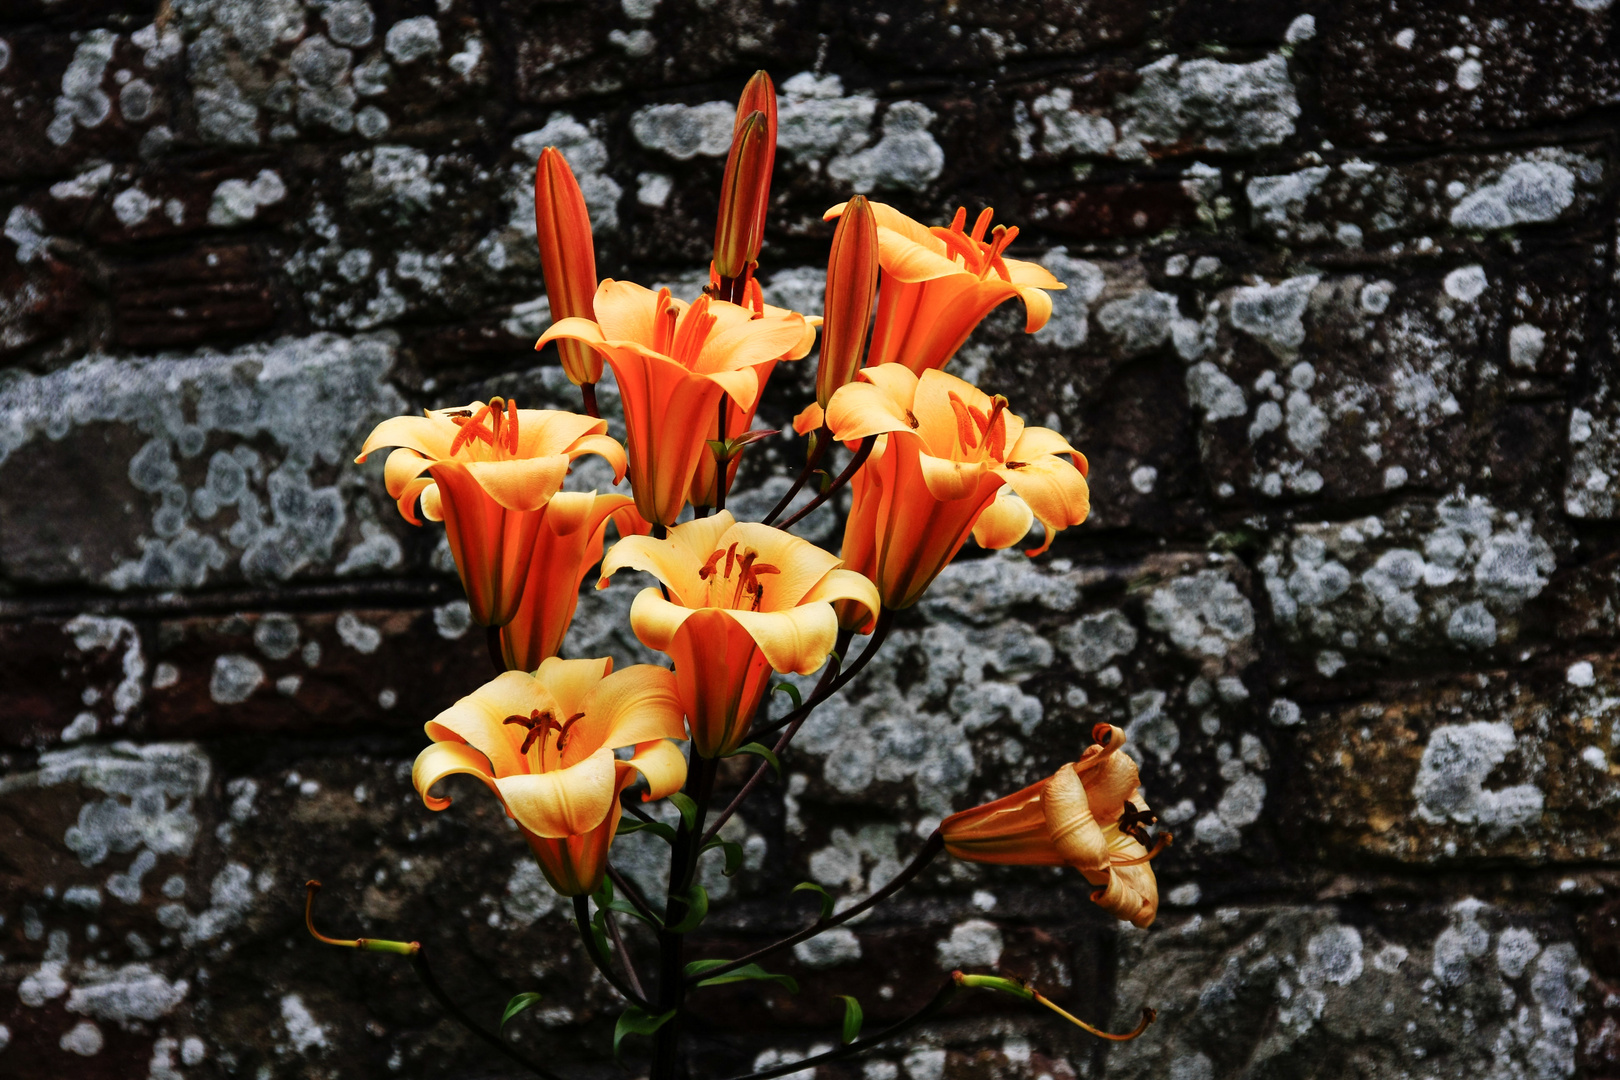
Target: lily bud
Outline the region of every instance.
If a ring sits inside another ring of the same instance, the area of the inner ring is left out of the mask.
[[[546,146],[538,162],[535,183],[535,206],[538,247],[553,322],[572,317],[593,318],[593,299],[597,284],[591,224],[582,192],[566,160],[556,146]],[[575,385],[593,384],[601,378],[602,359],[584,343],[576,340],[557,340],[564,371]]]
[[[757,259],[761,248],[774,160],[776,133],[774,91],[770,90],[767,76],[765,92],[769,95],[769,111],[757,108],[739,114],[723,180],[714,249],[714,271],[723,283],[742,278]],[[744,104],[762,95],[745,91]],[[740,297],[722,295],[723,299],[740,301]]]
[[[849,201],[836,226],[829,255],[820,359],[817,374],[817,402],[824,410],[836,390],[854,380],[863,360],[879,274],[879,251],[876,219],[866,198],[857,194]]]

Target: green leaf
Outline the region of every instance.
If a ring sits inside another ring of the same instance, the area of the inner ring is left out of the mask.
[[[824,470],[818,470],[813,474],[817,479],[818,494],[825,494],[831,487],[834,481],[834,478],[831,473]]]
[[[726,877],[734,876],[742,866],[744,855],[743,849],[739,843],[726,840],[717,837],[704,846],[703,853],[715,848],[721,848],[724,854],[725,864],[723,872]]]
[[[773,685],[772,692],[780,691],[788,694],[797,708],[802,706],[802,697],[798,688],[794,684],[784,681]]]
[[[498,1031],[503,1030],[506,1023],[515,1016],[538,1002],[542,995],[536,992],[525,992],[514,996],[507,1004],[502,1015]]]
[[[751,963],[713,978],[700,980],[695,986],[701,987],[723,985],[745,981],[770,981],[778,983],[793,993],[797,993],[799,989],[797,981],[790,976],[768,972],[756,965]]]
[[[863,1011],[857,999],[849,995],[835,995],[845,1003],[845,1010],[842,1031],[842,1041],[846,1044],[854,1042],[860,1032],[864,1020]]]
[[[738,747],[730,753],[724,756],[729,757],[746,753],[763,757],[772,767],[774,772],[780,777],[781,767],[779,758],[773,750],[758,742],[750,742]],[[794,699],[797,704],[798,696],[795,691]],[[784,683],[779,686],[790,686]]]
[[[613,1051],[616,1061],[619,1057],[621,1042],[629,1035],[651,1035],[676,1014],[674,1009],[657,1016],[653,1016],[637,1006],[630,1006],[619,1018],[615,1028],[613,1040]]]
[[[675,933],[687,933],[699,926],[708,913],[708,897],[706,891],[701,885],[693,884],[685,899],[687,910],[686,915],[675,925],[668,928]]]
[[[698,810],[695,802],[682,792],[675,792],[668,796],[669,801],[679,809],[687,829],[690,830],[694,829]]]
[[[834,910],[834,899],[825,889],[815,883],[804,882],[795,886],[791,892],[810,891],[819,895],[821,906],[820,920],[825,920],[831,916]]]
[[[675,830],[670,826],[661,822],[644,822],[631,817],[622,817],[618,829],[618,835],[626,835],[642,831],[646,831],[670,843],[675,839]]]

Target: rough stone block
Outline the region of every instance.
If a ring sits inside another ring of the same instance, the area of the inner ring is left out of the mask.
[[[1607,864],[1613,861],[1620,770],[1610,763],[1616,748],[1615,665],[1606,657],[1587,657],[1529,670],[1496,671],[1437,684],[1410,683],[1384,686],[1375,698],[1359,704],[1327,704],[1302,709],[1303,728],[1291,754],[1298,763],[1296,783],[1307,834],[1320,854],[1444,866],[1510,859],[1529,864]]]

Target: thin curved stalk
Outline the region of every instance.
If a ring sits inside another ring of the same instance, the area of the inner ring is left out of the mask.
[[[646,994],[617,922],[612,911],[605,911],[604,921],[610,937],[621,959],[627,980],[632,990],[645,1001]]]
[[[653,927],[657,927],[661,922],[649,903],[636,887],[619,871],[609,863],[607,867],[608,876],[619,890]]]
[[[780,529],[787,529],[816,509],[850,481],[871,454],[877,435],[866,437],[850,462],[826,490],[780,525]]]
[[[625,998],[643,1009],[651,1009],[650,1004],[613,971],[610,962],[602,954],[590,926],[589,900],[584,894],[573,897],[576,923],[588,954],[593,964],[608,982]]]
[[[768,1069],[741,1075],[729,1080],[766,1080],[848,1058],[873,1048],[928,1020],[941,1011],[959,989],[953,980],[942,987],[930,1001],[919,1010],[873,1035],[833,1050]]]
[[[804,466],[787,492],[763,519],[761,524],[770,525],[787,509],[793,499],[802,489],[819,464],[832,440],[830,430],[823,426],[816,434],[817,441],[814,451],[808,455]]]
[[[899,891],[912,881],[944,848],[944,838],[937,830],[931,834],[923,847],[907,866],[892,880],[861,903],[825,919],[820,919],[799,932],[717,967],[705,969],[697,978],[708,979],[727,973],[806,940],[857,917]]]
[[[582,383],[581,388],[584,409],[587,416],[593,418],[600,419],[600,413],[597,399],[595,383]]]

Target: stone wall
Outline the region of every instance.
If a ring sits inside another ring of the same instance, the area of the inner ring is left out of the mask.
[[[404,525],[354,450],[380,417],[502,392],[531,407],[575,403],[553,357],[530,351],[546,322],[528,185],[539,148],[562,146],[594,212],[603,275],[698,288],[737,90],[762,65],[781,87],[781,150],[763,275],[773,302],[819,311],[827,205],[862,190],[933,222],[987,203],[1024,230],[1015,248],[1069,283],[1045,332],[1026,338],[1016,312],[995,314],[952,366],[1073,439],[1091,459],[1095,513],[1041,558],[963,556],[858,685],[802,732],[785,772],[733,825],[748,872],[705,871],[715,902],[701,954],[723,956],[808,918],[799,879],[856,897],[890,877],[943,814],[1033,781],[1077,754],[1097,720],[1126,725],[1176,845],[1158,864],[1165,908],[1146,933],[1109,922],[1076,875],[938,863],[893,906],[782,961],[802,992],[761,984],[710,991],[715,1024],[695,1037],[697,1076],[725,1077],[834,1043],[842,992],[860,997],[872,1027],[915,1008],[954,965],[1026,976],[1083,1017],[1121,1029],[1152,1004],[1161,1019],[1139,1042],[1102,1045],[1009,998],[973,998],[909,1040],[821,1080],[1620,1077],[1620,661],[1620,368],[1616,364],[1616,31],[1608,0],[989,0],[817,3],[808,0],[9,0],[0,14],[0,1016],[0,1073],[17,1078],[515,1076],[440,1014],[398,959],[316,947],[300,924],[304,879],[324,879],[324,920],[334,932],[423,939],[452,991],[490,1022],[514,992],[543,993],[509,1037],[573,1075],[605,1076],[615,1003],[498,807],[471,788],[444,814],[425,811],[408,781],[423,722],[488,672],[437,529]],[[583,599],[572,651],[632,661],[627,579]],[[803,452],[787,437],[752,449],[735,503],[763,510]],[[784,427],[814,378],[807,364],[779,372],[761,417]],[[634,876],[654,871],[657,841],[626,840],[620,860]]]

